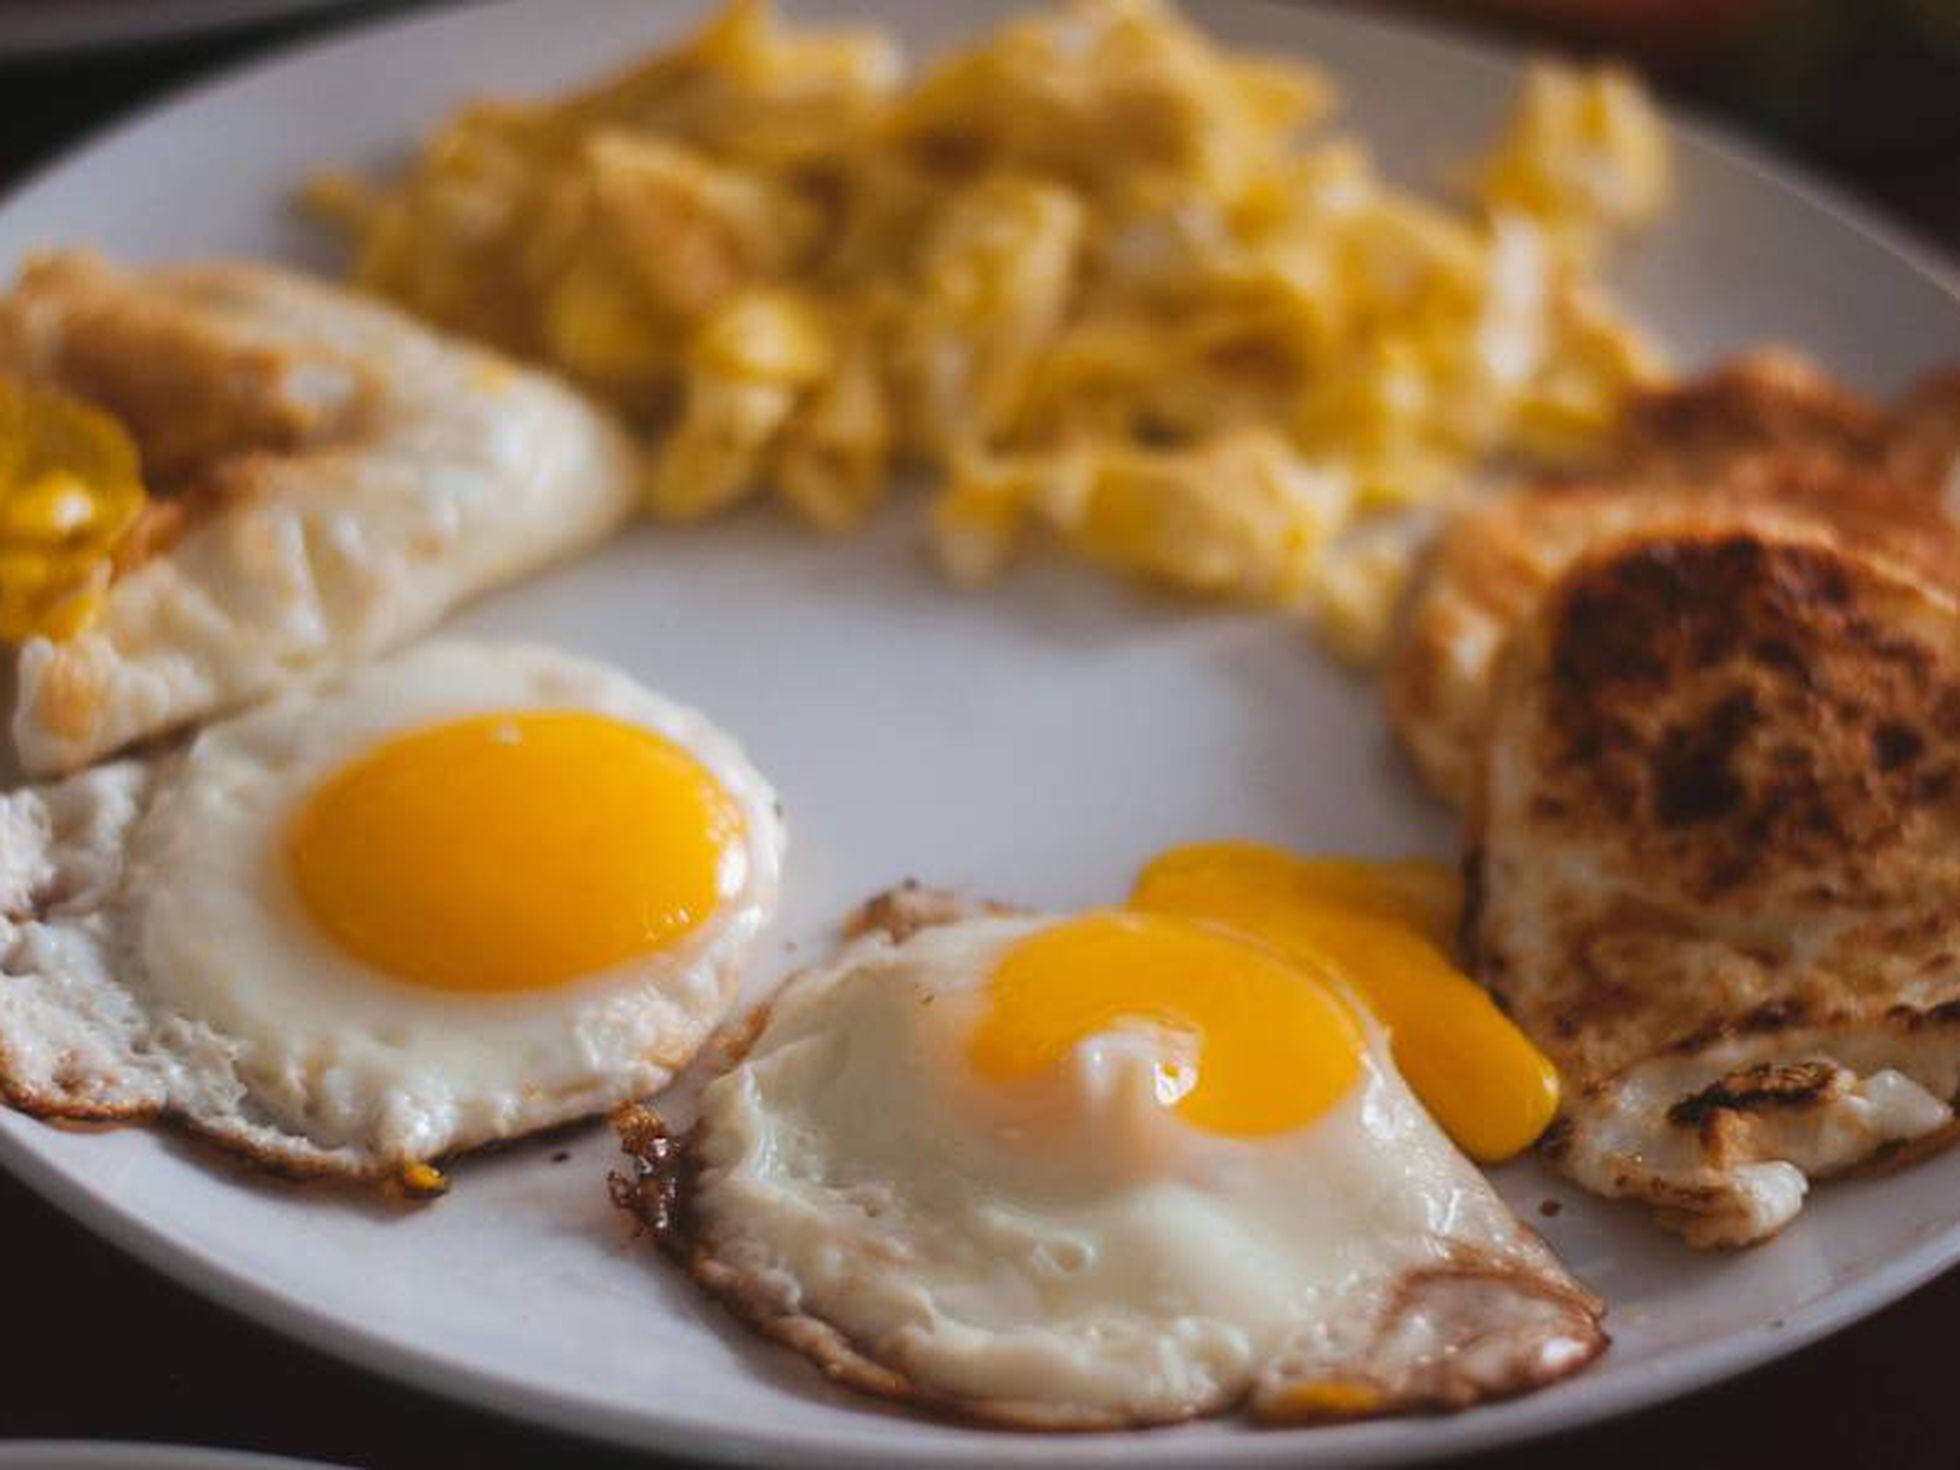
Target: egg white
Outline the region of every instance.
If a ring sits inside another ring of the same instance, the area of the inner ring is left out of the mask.
[[[372,1175],[598,1112],[664,1086],[726,1012],[741,961],[774,909],[786,836],[772,789],[734,742],[703,718],[602,665],[543,647],[440,641],[309,687],[204,731],[182,751],[153,761],[124,761],[0,799],[0,945],[0,1073],[14,1102],[45,1113],[93,1117],[167,1113],[266,1162],[297,1171]],[[438,721],[518,708],[585,709],[644,727],[680,744],[717,778],[744,817],[739,851],[724,863],[722,900],[710,918],[673,947],[549,989],[517,994],[453,994],[395,981],[341,950],[308,920],[292,888],[281,846],[288,821],[323,778],[389,736]]]
[[[691,1233],[682,1250],[697,1275],[757,1324],[810,1352],[846,1381],[1017,1424],[1083,1427],[1175,1420],[1245,1402],[1276,1417],[1317,1417],[1288,1398],[1293,1384],[1360,1384],[1379,1397],[1366,1411],[1452,1406],[1546,1381],[1583,1365],[1603,1344],[1595,1307],[1427,1116],[1390,1063],[1385,1036],[1371,1024],[1358,1082],[1334,1108],[1295,1132],[1244,1141],[1194,1130],[1171,1111],[1191,1050],[1150,1027],[1125,1027],[1080,1042],[1067,1064],[1013,1104],[971,1073],[963,1054],[988,975],[1007,946],[1051,919],[990,917],[925,929],[899,943],[872,937],[785,986],[744,1057],[704,1089],[679,1208]]]
[[[315,429],[292,453],[255,446],[227,462],[221,508],[194,519],[180,539],[115,576],[95,624],[64,640],[28,639],[18,656],[11,732],[23,767],[36,778],[66,773],[139,740],[232,712],[315,673],[349,667],[421,634],[461,601],[596,544],[632,517],[640,501],[641,458],[622,428],[560,381],[448,336],[368,295],[280,267],[234,260],[125,271],[82,252],[43,258],[0,305],[33,326],[15,335],[28,353],[17,369],[59,382],[66,357],[93,351],[147,362],[146,372],[182,393],[215,373],[209,354],[221,350],[250,365],[243,390],[269,413],[283,401]],[[207,353],[187,366],[158,347],[151,321],[174,322]],[[192,401],[184,413],[224,412]]]

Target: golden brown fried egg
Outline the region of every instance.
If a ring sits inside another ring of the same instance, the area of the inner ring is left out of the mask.
[[[1756,531],[1724,523],[1622,542],[1583,560],[1557,583],[1509,645],[1493,686],[1486,767],[1470,807],[1466,934],[1479,977],[1561,1071],[1565,1103],[1546,1148],[1559,1167],[1596,1192],[1639,1199],[1696,1245],[1742,1245],[1771,1235],[1799,1211],[1809,1180],[1934,1148],[1949,1135],[1960,1078],[1960,820],[1960,607],[1950,594],[1822,533]]]
[[[1468,800],[1481,754],[1491,673],[1503,642],[1553,581],[1583,553],[1625,536],[1723,516],[1740,526],[1809,525],[1952,586],[1960,586],[1960,531],[1950,517],[1940,483],[1960,434],[1951,389],[1930,378],[1893,415],[1848,394],[1800,359],[1768,352],[1738,359],[1689,384],[1635,395],[1614,458],[1583,481],[1528,484],[1475,503],[1445,525],[1417,574],[1397,625],[1382,689],[1391,726],[1427,783],[1458,806]]]

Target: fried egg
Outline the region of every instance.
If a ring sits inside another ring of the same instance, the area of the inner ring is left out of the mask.
[[[1698,528],[1666,528],[1592,552],[1558,580],[1509,642],[1494,683],[1487,769],[1468,816],[1465,866],[1474,899],[1465,934],[1480,978],[1560,1067],[1568,1100],[1543,1152],[1554,1165],[1594,1192],[1647,1203],[1658,1222],[1698,1246],[1743,1246],[1772,1237],[1802,1210],[1811,1184],[1861,1166],[1901,1163],[1953,1143],[1960,1086],[1960,792],[1960,604],[1949,590],[1827,533],[1756,528],[1718,518]]]
[[[617,1118],[638,1177],[615,1180],[615,1198],[647,1220],[698,1280],[758,1328],[812,1357],[831,1377],[862,1389],[989,1421],[1049,1429],[1165,1423],[1240,1406],[1264,1420],[1304,1422],[1465,1405],[1533,1388],[1581,1368],[1605,1346],[1597,1307],[1441,1132],[1399,1074],[1386,1028],[1336,971],[1201,918],[1131,907],[1062,917],[1007,914],[917,892],[872,906],[877,929],[787,983],[760,1017],[745,1052],[704,1088],[696,1128],[678,1146],[644,1107]]]
[[[1494,673],[1506,640],[1563,574],[1587,553],[1622,539],[1718,518],[1766,530],[1811,528],[1948,585],[1960,575],[1960,533],[1942,502],[1949,458],[1960,441],[1960,395],[1949,380],[1933,374],[1890,412],[1851,394],[1801,358],[1774,350],[1734,358],[1697,379],[1633,394],[1626,406],[1617,443],[1589,479],[1523,483],[1468,504],[1445,522],[1416,574],[1398,618],[1381,692],[1391,728],[1430,787],[1459,807],[1469,802],[1480,780]]]
[[[427,1180],[426,1160],[592,1114],[663,1087],[724,1015],[740,964],[773,911],[786,835],[769,783],[708,720],[605,666],[543,647],[443,641],[288,693],[157,758],[124,760],[0,798],[0,1081],[13,1104],[43,1116],[86,1119],[167,1117],[283,1171]]]
[[[71,251],[33,259],[0,301],[0,383],[15,381],[13,434],[0,412],[0,636],[20,642],[11,730],[22,768],[38,778],[69,772],[136,742],[243,708],[305,677],[348,667],[418,636],[463,601],[594,545],[629,518],[639,498],[640,460],[622,429],[559,382],[443,336],[377,302],[285,269],[231,260],[132,271]],[[74,429],[107,420],[106,447]],[[131,484],[129,456],[141,455],[142,485]]]

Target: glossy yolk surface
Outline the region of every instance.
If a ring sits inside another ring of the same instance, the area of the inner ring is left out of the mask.
[[[1169,849],[1152,859],[1138,879],[1132,903],[1147,890],[1160,894],[1230,892],[1265,895],[1276,901],[1342,911],[1411,928],[1443,948],[1451,944],[1460,912],[1460,882],[1448,865],[1429,860],[1371,861],[1301,857],[1278,847],[1249,841],[1190,843]]]
[[[968,1042],[970,1063],[981,1077],[998,1083],[1027,1078],[1058,1064],[1085,1038],[1140,1023],[1186,1034],[1197,1042],[1195,1075],[1173,1105],[1179,1117],[1198,1129],[1235,1137],[1257,1137],[1301,1128],[1346,1094],[1356,1080],[1363,1040],[1354,1018],[1335,993],[1306,970],[1269,950],[1207,925],[1142,913],[1094,913],[1048,926],[1013,945],[987,982],[986,1007]]]
[[[287,831],[291,872],[306,912],[343,950],[397,979],[448,991],[507,992],[548,987],[670,946],[706,920],[720,900],[724,865],[741,831],[740,811],[712,775],[681,747],[637,726],[583,711],[522,711],[481,715],[417,730],[379,744],[331,776],[307,800]]]
[[[1146,866],[1130,899],[1136,909],[1209,921],[1255,938],[1300,965],[1330,969],[1353,988],[1389,1033],[1394,1060],[1413,1090],[1459,1147],[1479,1162],[1496,1162],[1529,1147],[1551,1120],[1558,1105],[1557,1071],[1479,987],[1452,965],[1444,948],[1454,912],[1453,882],[1439,864],[1308,861],[1258,843],[1213,843],[1170,850]]]

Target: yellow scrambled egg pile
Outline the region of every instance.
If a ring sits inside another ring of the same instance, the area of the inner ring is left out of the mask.
[[[443,324],[555,366],[623,411],[652,445],[648,507],[671,520],[703,518],[765,491],[823,531],[845,531],[875,510],[901,468],[934,482],[933,535],[946,570],[962,583],[986,582],[1036,533],[1087,559],[1165,583],[1313,611],[1337,646],[1362,656],[1377,642],[1420,518],[1494,459],[1565,457],[1601,435],[1626,390],[1653,372],[1650,353],[1593,282],[1611,238],[1654,217],[1669,192],[1665,134],[1645,94],[1627,76],[1541,64],[1530,71],[1509,127],[1455,209],[1388,184],[1360,141],[1328,131],[1332,90],[1306,65],[1224,52],[1159,0],[1080,0],[1018,20],[910,75],[885,34],[793,30],[761,0],[737,0],[696,37],[588,90],[548,102],[481,102],[449,118],[402,176],[378,188],[341,176],[315,181],[311,197],[351,229],[358,281]]]

